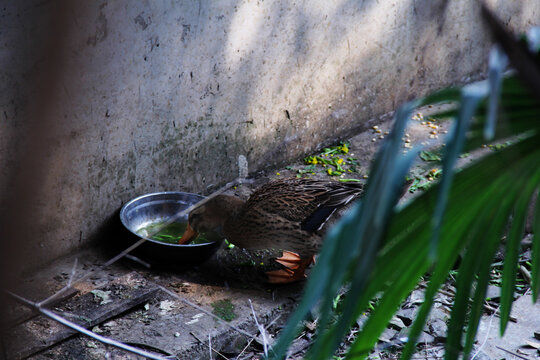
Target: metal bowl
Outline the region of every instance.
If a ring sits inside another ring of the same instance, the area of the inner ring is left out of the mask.
[[[181,192],[160,192],[143,195],[128,202],[120,209],[120,219],[125,228],[131,233],[131,241],[144,237],[147,241],[134,250],[134,255],[154,265],[161,266],[167,266],[188,267],[205,261],[217,251],[221,244],[221,238],[207,243],[186,245],[171,244],[154,240],[139,234],[139,230],[153,223],[168,221],[179,213],[205,197],[196,194]],[[176,222],[187,223],[187,215],[174,220]]]

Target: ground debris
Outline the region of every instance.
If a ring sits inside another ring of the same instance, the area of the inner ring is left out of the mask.
[[[144,281],[137,273],[130,273],[103,287],[85,294],[79,295],[56,305],[55,309],[60,315],[77,324],[86,328],[91,328],[146,301],[155,295],[158,290],[158,286],[152,285],[145,287],[133,287],[132,282],[135,278]],[[6,336],[6,351],[10,358],[24,358],[51,346],[75,334],[74,330],[65,327],[50,319],[41,315],[9,330],[9,336]]]

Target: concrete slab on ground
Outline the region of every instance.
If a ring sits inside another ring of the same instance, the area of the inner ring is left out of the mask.
[[[511,315],[516,318],[516,322],[509,321],[504,335],[501,339],[499,330],[500,326],[500,319],[492,315],[490,316],[484,315],[481,320],[477,334],[478,350],[486,355],[491,359],[502,359],[500,358],[512,359],[523,358],[538,359],[540,355],[540,351],[527,344],[528,341],[540,345],[540,340],[534,338],[534,333],[540,333],[540,302],[533,304],[531,295],[524,295],[514,302],[512,308]]]

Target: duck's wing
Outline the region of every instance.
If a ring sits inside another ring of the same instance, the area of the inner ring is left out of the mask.
[[[303,230],[312,232],[320,229],[336,209],[347,204],[362,192],[362,186],[355,183],[341,183],[309,179],[286,178],[270,182],[256,190],[247,201],[245,207],[248,216],[250,209],[278,215],[293,222],[300,223]]]
[[[358,197],[363,192],[363,185],[356,183],[347,183],[347,184],[332,182],[326,184],[327,192],[317,208],[304,219],[301,223],[301,229],[311,232],[315,232],[321,230],[330,217],[333,215],[336,210],[345,206]]]

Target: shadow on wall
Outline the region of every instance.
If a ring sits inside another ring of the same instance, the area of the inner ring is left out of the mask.
[[[478,6],[474,0],[456,3],[443,0],[374,1],[314,1],[297,5],[286,1],[259,2],[253,1],[144,2],[110,1],[70,3],[61,37],[65,48],[56,64],[62,70],[54,79],[55,87],[35,87],[35,75],[48,74],[55,54],[45,41],[56,2],[38,2],[11,3],[0,12],[6,27],[4,44],[0,48],[4,64],[0,77],[0,102],[6,122],[0,122],[0,144],[5,144],[0,161],[6,179],[22,163],[16,144],[27,137],[22,125],[49,116],[53,122],[46,132],[45,150],[32,152],[45,171],[33,185],[34,203],[26,210],[32,241],[25,242],[25,253],[31,253],[44,262],[84,244],[106,219],[126,201],[143,193],[165,190],[205,191],[209,186],[221,184],[237,176],[236,158],[241,154],[248,156],[251,171],[279,164],[362,129],[380,115],[395,109],[401,102],[482,72],[488,45],[478,20]],[[535,1],[523,1],[520,6],[492,1],[497,11],[508,16],[512,30],[524,29],[540,12]],[[45,101],[49,109],[37,114],[28,109]],[[3,184],[8,193],[25,190]]]

